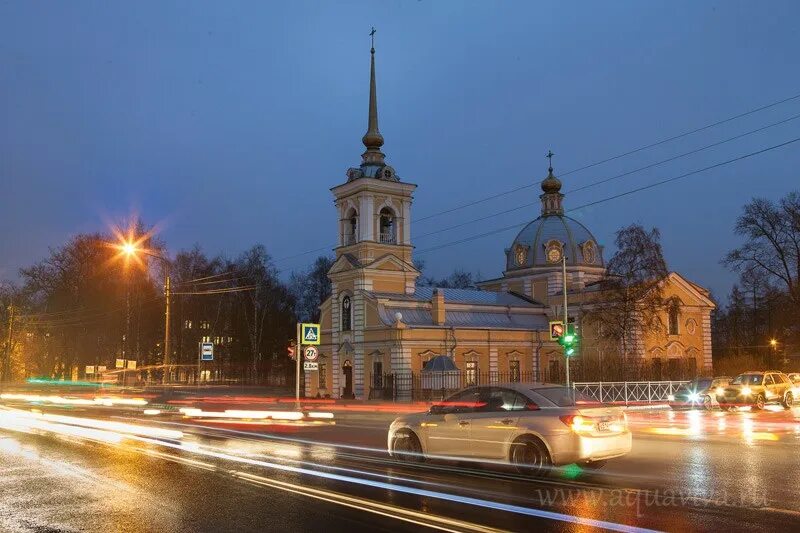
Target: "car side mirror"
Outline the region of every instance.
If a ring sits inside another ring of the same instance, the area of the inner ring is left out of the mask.
[[[444,414],[445,411],[444,406],[438,405],[432,405],[429,410],[429,414]]]

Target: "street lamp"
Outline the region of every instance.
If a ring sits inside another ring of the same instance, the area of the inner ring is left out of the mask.
[[[170,276],[170,263],[168,259],[161,255],[144,248],[140,248],[136,242],[124,241],[117,246],[127,257],[134,257],[138,254],[146,255],[162,261],[165,269],[165,282],[164,286],[165,304],[165,324],[164,347],[164,356],[163,360],[165,369],[163,376],[163,380],[165,383],[168,379],[170,360],[170,301],[171,289]]]

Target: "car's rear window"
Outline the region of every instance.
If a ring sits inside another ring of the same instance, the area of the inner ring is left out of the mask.
[[[762,385],[763,375],[761,374],[742,374],[737,376],[732,383],[738,385]]]
[[[534,393],[542,396],[554,404],[560,407],[580,406],[589,405],[598,405],[601,403],[591,397],[571,388],[554,386],[555,387],[547,387],[532,389]]]

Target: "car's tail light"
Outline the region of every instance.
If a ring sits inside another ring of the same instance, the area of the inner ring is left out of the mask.
[[[540,410],[540,407],[536,404],[532,402],[530,402],[526,404],[525,409],[529,411],[536,411]]]
[[[594,424],[591,420],[579,415],[565,415],[559,417],[562,422],[577,433],[584,432],[592,432],[594,429]]]

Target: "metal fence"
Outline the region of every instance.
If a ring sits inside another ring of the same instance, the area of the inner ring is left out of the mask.
[[[688,382],[684,381],[635,381],[633,382],[577,382],[572,384],[573,389],[603,403],[637,404],[660,403],[668,401],[668,396],[676,391],[679,387]]]
[[[529,371],[499,372],[441,371],[443,372],[399,373],[384,374],[380,380],[373,382],[369,395],[369,399],[400,400],[427,401],[441,400],[463,388],[478,385],[535,381],[535,374]]]
[[[417,373],[406,372],[385,374],[373,382],[368,398],[394,401],[440,401],[468,386],[535,381],[534,372],[491,372],[475,373],[460,371]],[[572,382],[573,389],[603,403],[641,404],[667,402],[669,396],[687,381],[612,381],[610,382]]]

